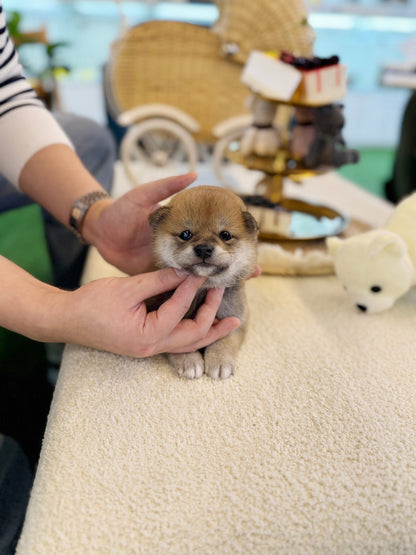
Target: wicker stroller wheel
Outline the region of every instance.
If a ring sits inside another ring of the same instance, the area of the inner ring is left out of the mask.
[[[225,154],[230,147],[234,141],[240,139],[247,127],[243,128],[239,128],[229,132],[215,143],[215,145],[212,156],[212,162],[214,171],[217,178],[220,184],[224,187],[228,188],[232,188],[231,184],[227,180],[223,173],[224,161],[226,157]]]
[[[179,124],[170,120],[162,118],[151,118],[132,125],[127,131],[120,145],[120,156],[128,177],[135,186],[140,184],[136,175],[135,166],[141,162],[157,166],[164,166],[173,160],[186,160],[189,165],[189,171],[194,171],[198,162],[198,151],[196,142],[190,133]]]

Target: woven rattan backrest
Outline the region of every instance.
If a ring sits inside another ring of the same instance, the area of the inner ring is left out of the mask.
[[[312,55],[315,33],[307,21],[308,13],[303,0],[215,0],[220,14],[213,30],[219,35],[223,46],[231,52],[236,49],[233,59],[241,63],[245,63],[251,51],[256,50],[279,52],[285,50],[297,55],[308,56]]]
[[[249,91],[240,81],[242,66],[230,61],[221,54],[220,38],[207,28],[181,22],[163,21],[152,21],[130,28],[114,47],[107,73],[107,85],[110,89],[111,105],[114,111],[119,113],[146,103],[165,103],[183,110],[195,118],[202,128],[195,138],[203,142],[213,142],[212,128],[221,121],[246,112],[245,103]]]

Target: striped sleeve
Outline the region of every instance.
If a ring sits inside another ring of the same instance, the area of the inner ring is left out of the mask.
[[[26,162],[39,150],[51,144],[66,144],[72,147],[70,140],[59,126],[51,114],[44,106],[22,73],[22,67],[18,59],[18,55],[7,30],[5,14],[0,1],[0,172],[17,187],[20,173]]]

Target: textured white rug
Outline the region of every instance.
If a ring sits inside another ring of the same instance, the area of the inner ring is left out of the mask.
[[[270,554],[411,554],[416,553],[416,293],[412,290],[387,312],[371,315],[354,312],[335,276],[285,277],[265,275],[247,283],[251,319],[248,334],[241,351],[235,376],[225,381],[214,381],[205,377],[195,381],[182,380],[173,374],[162,357],[138,360],[68,345],[58,380],[26,521],[18,548],[18,555],[129,554],[163,555]],[[337,196],[343,198],[341,206],[349,213],[374,225],[383,223],[391,208],[347,183],[330,177],[308,187],[336,205]],[[85,273],[86,280],[115,272],[92,250]]]
[[[416,553],[416,296],[412,292],[387,313],[372,316],[354,313],[335,277],[262,277],[248,282],[251,322],[248,336],[240,354],[236,376],[226,381],[201,380],[187,381],[175,376],[161,357],[150,360],[135,360],[73,346],[67,348],[56,391],[30,506],[18,551],[19,555],[92,553],[103,554],[257,554]]]

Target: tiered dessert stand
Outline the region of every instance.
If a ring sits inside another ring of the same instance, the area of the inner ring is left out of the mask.
[[[346,71],[336,57],[325,59],[315,58],[311,60],[295,58],[285,54],[286,61],[260,52],[253,52],[244,69],[241,80],[250,88],[253,95],[252,103],[253,121],[251,129],[230,141],[224,151],[225,158],[248,169],[262,171],[264,176],[258,184],[254,195],[245,196],[244,200],[259,223],[261,239],[269,241],[310,241],[341,233],[349,223],[348,217],[337,209],[295,198],[288,198],[285,194],[285,183],[287,179],[300,184],[306,179],[333,169],[347,163],[358,162],[358,152],[346,149],[340,132],[345,120],[341,114],[342,106],[333,103],[345,94],[346,80]],[[281,110],[289,114],[283,127],[278,129],[272,117]],[[276,147],[270,146],[273,142],[273,130],[280,135]],[[319,124],[319,118],[323,119],[326,128],[322,129]],[[297,133],[297,146],[293,134]],[[252,142],[247,146],[247,136]],[[259,140],[256,146],[254,137]],[[306,116],[308,121],[301,121]]]

